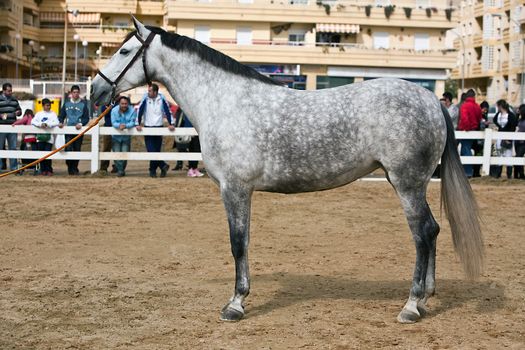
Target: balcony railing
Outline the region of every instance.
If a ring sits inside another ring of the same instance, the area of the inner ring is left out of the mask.
[[[168,19],[175,20],[185,19],[190,20],[203,20],[256,21],[262,20],[279,23],[322,23],[328,19],[332,22],[347,24],[372,25],[385,25],[385,8],[376,6],[374,1],[330,1],[260,0],[202,0],[198,1],[192,0],[168,0],[167,5],[167,11]],[[389,25],[404,27],[453,28],[457,21],[458,11],[453,11],[451,20],[447,19],[445,14],[446,2],[443,1],[443,6],[435,5],[431,7],[437,9],[437,13],[431,12],[430,19],[425,8],[414,8],[409,20],[401,6],[397,6],[388,19]],[[366,5],[371,5],[369,16],[365,15],[365,9]],[[405,4],[414,7],[417,3],[413,1]]]

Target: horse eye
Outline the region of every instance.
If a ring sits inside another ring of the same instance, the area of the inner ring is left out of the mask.
[[[121,49],[120,52],[120,54],[125,55],[127,55],[129,52],[129,50],[125,49]]]

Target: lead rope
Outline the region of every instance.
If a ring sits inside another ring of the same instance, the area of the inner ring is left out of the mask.
[[[2,178],[19,172],[39,163],[57,153],[61,151],[67,147],[78,139],[100,122],[100,121],[105,115],[111,111],[113,104],[110,104],[105,111],[100,114],[96,119],[92,121],[88,127],[85,130],[78,134],[65,144],[59,148],[51,152],[43,157],[24,166],[15,170],[10,171],[2,174],[0,174],[0,178]]]

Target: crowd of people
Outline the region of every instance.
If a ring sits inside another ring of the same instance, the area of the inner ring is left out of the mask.
[[[80,130],[89,123],[90,117],[88,102],[80,97],[80,88],[77,84],[72,86],[68,97],[62,106],[58,115],[51,109],[52,101],[46,98],[41,100],[42,110],[35,115],[31,109],[27,109],[23,114],[19,103],[12,93],[12,87],[11,83],[4,83],[0,95],[0,125],[30,125],[44,129],[68,126]],[[103,125],[121,130],[134,128],[138,131],[152,127],[166,127],[172,131],[177,127],[192,127],[191,123],[185,116],[181,109],[174,105],[170,105],[159,91],[158,85],[150,84],[147,92],[140,102],[137,113],[127,96],[119,96],[116,100],[116,105],[106,114]],[[20,146],[20,150],[34,150],[50,152],[58,140],[53,134],[47,133],[23,134]],[[104,135],[102,148],[103,152],[131,152],[131,136],[123,133],[118,135]],[[198,136],[193,136],[188,138],[176,139],[173,147],[180,152],[200,152],[200,146]],[[144,135],[145,146],[148,152],[162,152],[163,136]],[[166,177],[169,166],[165,161],[154,160],[149,162],[149,176],[155,178],[159,168],[161,177]],[[7,141],[7,150],[17,150],[17,133],[0,133],[0,145],[4,150]],[[47,159],[32,169],[34,175],[53,176],[52,160]],[[125,176],[127,163],[123,160],[115,160],[110,173],[116,173],[118,177]],[[189,161],[187,176],[192,177],[200,177],[205,175],[198,168],[198,161]],[[79,160],[66,160],[69,176],[79,175]],[[17,159],[11,158],[9,162],[9,170],[15,170],[33,160],[20,159],[20,165]],[[66,151],[77,152],[81,151],[83,138],[81,137],[66,147]],[[110,162],[104,159],[100,166],[100,173],[104,175],[108,173]],[[183,165],[180,160],[172,170],[183,170]],[[68,142],[77,134],[67,134],[63,142]],[[2,158],[2,170],[6,170],[7,161]],[[102,113],[106,107],[102,106],[98,112]],[[16,174],[23,175],[23,170]]]
[[[484,130],[488,127],[492,127],[498,131],[509,132],[525,132],[525,104],[523,104],[515,111],[505,100],[501,99],[496,102],[497,111],[491,120],[489,120],[489,103],[485,100],[478,105],[476,102],[476,92],[471,88],[467,92],[462,94],[457,105],[452,103],[453,97],[452,93],[448,92],[444,93],[441,99],[442,104],[446,107],[452,120],[455,129],[459,131],[475,131]],[[517,140],[497,140],[491,149],[492,155],[502,157],[512,157],[515,150],[516,157],[523,157],[525,153],[525,141]],[[484,140],[460,139],[459,142],[461,156],[483,156]],[[506,166],[506,175],[508,179],[525,179],[524,170],[523,166]],[[478,164],[474,165],[464,164],[465,174],[470,178],[481,176],[480,171],[481,166]],[[497,178],[502,176],[502,166],[495,165],[490,168],[490,175]]]
[[[90,117],[88,102],[80,97],[80,87],[74,84],[58,115],[51,108],[51,101],[46,98],[42,99],[42,110],[35,115],[31,109],[26,109],[23,114],[19,102],[13,94],[11,83],[4,83],[0,95],[0,125],[31,125],[45,129],[68,126],[80,129],[88,124]],[[191,122],[177,105],[170,105],[160,92],[158,84],[150,84],[147,92],[140,101],[137,112],[126,95],[117,97],[116,104],[104,119],[104,126],[110,126],[119,130],[151,128],[166,127],[172,131],[177,127],[192,127]],[[497,111],[492,120],[489,120],[489,104],[485,101],[477,105],[475,91],[471,89],[461,95],[459,103],[453,104],[453,93],[445,92],[440,100],[448,111],[455,129],[461,131],[483,130],[488,127],[493,127],[499,131],[512,132],[525,132],[525,103],[515,110],[504,99],[496,101]],[[20,150],[34,150],[50,152],[57,142],[51,133],[23,134]],[[525,153],[525,141],[497,140],[491,151],[493,155],[501,157],[523,157]],[[102,139],[102,152],[131,152],[131,136],[123,133],[118,135],[104,135]],[[181,152],[201,152],[198,136],[175,137],[173,148]],[[460,156],[483,155],[483,140],[459,139]],[[160,170],[159,177],[166,177],[169,167],[167,162],[160,160],[151,160],[149,164],[149,177],[157,178],[157,170]],[[147,152],[162,152],[163,136],[145,135],[144,140]],[[0,148],[12,150],[17,150],[17,133],[0,133]],[[525,179],[524,166],[506,166],[506,178]],[[36,174],[47,176],[53,175],[52,160],[47,159],[32,171]],[[115,160],[110,173],[116,173],[118,177],[126,176],[126,160]],[[204,175],[198,167],[198,161],[189,161],[187,176],[192,177],[200,177]],[[68,174],[72,176],[79,175],[79,160],[66,160]],[[466,165],[463,167],[468,178],[480,176],[480,165]],[[81,136],[66,148],[66,151],[80,152],[83,140]],[[498,178],[502,177],[503,166],[491,166],[490,175]],[[100,173],[104,175],[108,173],[110,162],[105,160],[100,163]],[[10,158],[9,163],[9,170],[16,170],[19,166],[18,159]],[[183,161],[178,161],[173,170],[183,170]],[[76,134],[67,134],[64,142],[70,141]],[[6,170],[8,161],[2,158],[2,170]],[[20,166],[32,160],[20,159]],[[98,113],[103,112],[106,107],[102,106]],[[16,174],[22,175],[23,171]]]

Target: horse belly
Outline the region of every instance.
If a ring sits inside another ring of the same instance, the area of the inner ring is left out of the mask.
[[[289,193],[297,193],[319,191],[326,190],[342,186],[352,182],[370,173],[381,166],[375,160],[361,160],[358,162],[353,162],[349,161],[331,166],[327,166],[312,164],[307,167],[281,167],[270,172],[266,172],[260,182],[255,185],[255,189],[268,192]]]

